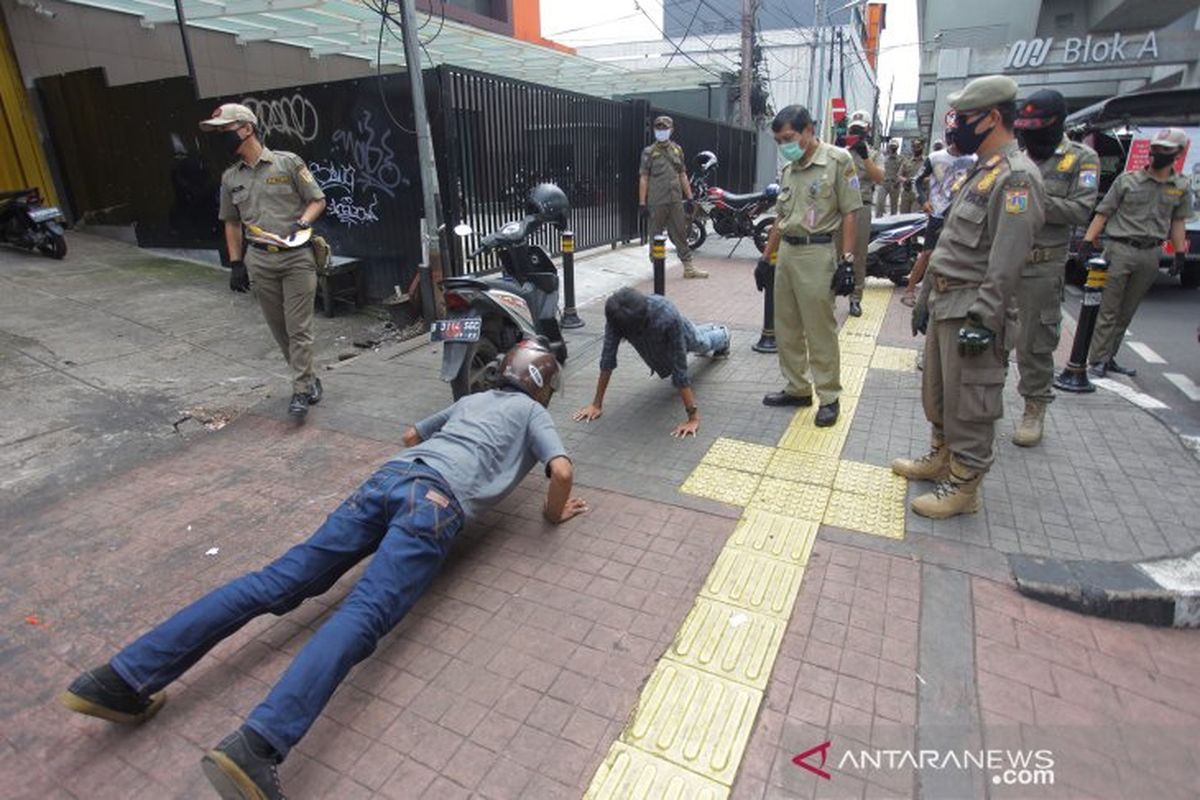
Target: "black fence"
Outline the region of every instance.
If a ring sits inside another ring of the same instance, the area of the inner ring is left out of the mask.
[[[36,80],[71,214],[95,223],[133,224],[141,246],[221,248],[221,226],[216,217],[220,173],[232,159],[196,126],[221,102],[241,102],[256,110],[268,147],[301,154],[327,195],[328,207],[318,226],[338,254],[365,260],[368,295],[378,298],[410,285],[421,256],[420,229],[423,210],[410,91],[405,73],[196,101],[187,77],[109,87],[100,68]],[[520,216],[526,190],[537,183],[550,180],[564,189],[572,205],[570,221],[578,250],[638,238],[637,175],[641,149],[651,140],[651,121],[659,112],[643,101],[614,101],[443,65],[424,74],[447,229],[465,221],[476,233],[464,241],[448,232],[452,255],[450,274],[487,271],[495,266],[485,259],[465,264],[463,256],[481,236]],[[699,150],[713,150],[719,156],[718,185],[737,192],[753,188],[756,136],[750,131],[676,114],[676,136],[690,159]],[[559,250],[557,231],[543,230],[537,238],[551,253]]]

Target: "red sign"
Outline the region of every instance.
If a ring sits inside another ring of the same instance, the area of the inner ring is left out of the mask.
[[[1139,170],[1149,165],[1150,161],[1150,152],[1151,138],[1139,138],[1132,141],[1125,166],[1125,171]],[[1176,174],[1183,174],[1187,154],[1190,147],[1189,141],[1189,147],[1185,147],[1178,156],[1174,165]]]
[[[841,122],[846,116],[846,103],[844,99],[835,97],[831,99],[830,104],[832,115],[833,122]]]

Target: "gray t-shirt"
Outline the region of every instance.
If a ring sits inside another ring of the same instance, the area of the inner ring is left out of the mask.
[[[496,504],[515,488],[537,461],[547,465],[555,458],[568,455],[546,408],[522,392],[514,390],[493,390],[468,396],[414,425],[423,442],[395,456],[394,461],[420,461],[438,472],[446,481],[467,517],[473,517]]]

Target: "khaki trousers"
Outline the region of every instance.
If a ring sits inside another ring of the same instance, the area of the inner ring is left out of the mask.
[[[840,397],[840,356],[831,284],[835,268],[834,250],[831,245],[792,245],[780,242],[774,289],[775,313],[775,329],[781,371],[787,382],[785,392],[798,396],[811,396],[815,393],[821,406],[831,403]]]
[[[931,321],[928,327],[922,376],[922,401],[927,418],[932,425],[935,437],[940,435],[955,458],[971,469],[986,472],[992,465],[995,421],[1003,415],[1002,393],[1006,375],[1007,352],[1000,342],[994,342],[988,351],[976,356],[960,356],[958,349],[958,332],[966,320],[960,318]]]
[[[1141,301],[1157,278],[1160,250],[1156,248],[1140,249],[1119,242],[1109,241],[1105,249],[1109,264],[1096,327],[1091,340],[1088,357],[1089,363],[1104,362],[1114,358],[1129,325]]]
[[[880,191],[880,199],[877,205],[877,211],[876,216],[883,216],[889,213],[893,215],[897,213],[897,209],[900,187],[899,183],[884,182],[881,186]]]
[[[688,221],[681,202],[658,204],[649,207],[649,227],[648,234],[651,238],[665,229],[669,238],[674,245],[678,256],[682,263],[687,264],[691,262],[691,252],[687,242]]]
[[[251,278],[253,291],[259,303],[269,328],[292,372],[293,393],[303,393],[310,391],[313,380],[313,340],[312,328],[317,280],[315,260],[312,249],[307,247],[273,253],[250,247],[245,252],[245,261]]]
[[[1050,402],[1055,398],[1052,389],[1054,374],[1054,354],[1059,342],[1062,316],[1061,305],[1064,281],[1062,264],[1051,262],[1040,265],[1042,274],[1028,274],[1021,277],[1017,292],[1019,334],[1016,346],[1019,378],[1018,389],[1022,397]]]
[[[854,257],[854,271],[855,287],[851,296],[853,300],[861,301],[865,284],[867,260],[867,251],[870,237],[871,213],[871,208],[870,204],[865,204],[855,214],[856,225],[855,232]],[[842,241],[839,235],[838,242]]]
[[[912,213],[914,209],[916,198],[915,191],[904,184],[904,188],[900,192],[900,213]]]

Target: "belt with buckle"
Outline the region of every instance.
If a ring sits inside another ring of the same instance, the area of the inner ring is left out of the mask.
[[[979,287],[981,283],[948,278],[935,274],[930,277],[933,282],[933,287],[939,292],[945,292],[958,289]]]
[[[832,234],[821,234],[797,236],[784,234],[782,238],[787,243],[794,246],[828,244],[834,240]]]
[[[247,240],[247,244],[256,249],[267,252],[275,253],[299,249],[311,246],[311,241],[297,247],[288,248],[272,244],[263,243],[251,240]]]
[[[1037,248],[1032,249],[1026,263],[1034,264],[1051,262],[1064,260],[1066,253],[1066,247],[1059,247]]]
[[[1110,236],[1110,240],[1117,242],[1139,249],[1150,249],[1159,247],[1161,243],[1157,240],[1138,239],[1127,237]]]

